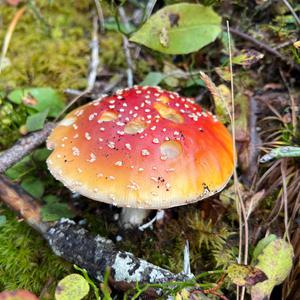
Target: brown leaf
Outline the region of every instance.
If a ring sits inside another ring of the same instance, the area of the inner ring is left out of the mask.
[[[262,282],[268,279],[265,273],[259,269],[249,265],[235,264],[233,264],[228,267],[227,272],[228,276],[234,284],[238,285],[239,286],[252,286],[260,282]]]

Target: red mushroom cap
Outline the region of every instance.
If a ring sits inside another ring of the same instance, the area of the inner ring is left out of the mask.
[[[55,178],[61,181],[69,188],[89,198],[123,207],[129,207],[151,209],[159,209],[172,207],[194,202],[207,197],[221,190],[227,183],[233,172],[233,156],[232,139],[227,129],[209,112],[205,111],[190,98],[181,97],[176,93],[163,90],[157,87],[144,87],[137,86],[117,91],[115,95],[105,96],[88,104],[78,108],[71,112],[61,121],[48,138],[47,145],[49,149],[54,149],[47,161],[49,169]]]

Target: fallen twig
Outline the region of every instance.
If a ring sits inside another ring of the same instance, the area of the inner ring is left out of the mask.
[[[286,63],[286,64],[299,71],[300,71],[300,66],[296,64],[292,61],[285,57],[279,52],[273,48],[262,42],[257,40],[251,36],[234,28],[230,28],[230,33],[234,34],[244,39],[249,41],[258,47],[268,52],[278,58],[282,61]]]
[[[99,50],[98,31],[98,18],[94,16],[93,21],[93,27],[92,40],[90,45],[91,49],[91,55],[90,68],[88,78],[87,90],[90,91],[92,90],[95,84],[97,74],[97,70],[99,65]]]
[[[82,97],[87,94],[88,94],[93,90],[96,80],[97,75],[97,71],[99,64],[100,60],[99,59],[99,51],[98,30],[98,18],[94,16],[93,21],[93,28],[91,44],[90,43],[91,51],[91,57],[90,61],[89,72],[87,80],[87,85],[86,89],[78,94],[77,95],[74,99],[72,99],[60,113],[56,118],[55,120],[57,120],[72,106]]]
[[[54,123],[47,123],[42,130],[32,133],[22,138],[13,146],[9,149],[0,154],[0,173],[2,173],[32,151],[34,149],[43,143],[46,139],[55,125]]]
[[[133,63],[129,47],[130,45],[127,37],[123,34],[122,39],[123,37],[123,47],[126,59],[127,65],[127,81],[128,87],[132,87],[133,85]],[[120,6],[119,9],[119,14],[122,21],[128,33],[129,29],[129,25],[128,20],[123,7]]]
[[[55,254],[87,270],[92,277],[99,281],[103,281],[104,275],[107,269],[110,268],[110,276],[109,281],[116,289],[126,290],[134,288],[137,281],[140,284],[148,283],[153,284],[158,284],[173,281],[187,281],[194,277],[183,274],[175,274],[165,269],[161,268],[135,256],[131,253],[117,250],[112,241],[98,235],[94,237],[84,229],[68,219],[63,219],[55,224],[43,222],[40,215],[40,205],[16,184],[10,181],[2,175],[0,175],[0,199],[5,203],[22,216],[27,223],[35,229],[39,231],[48,242]],[[152,289],[147,292],[153,297],[158,297],[161,293],[161,289]]]

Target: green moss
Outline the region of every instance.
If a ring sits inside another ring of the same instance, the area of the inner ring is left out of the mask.
[[[19,222],[14,214],[0,206],[0,212],[6,216],[7,221],[0,229],[0,290],[9,289],[11,290],[19,288],[27,289],[39,295],[43,288],[48,285],[46,294],[52,293],[59,279],[66,275],[71,270],[71,266],[53,254],[44,240],[23,222]]]
[[[67,1],[51,1],[41,0],[35,2],[31,1],[24,14],[19,21],[12,36],[7,55],[10,65],[6,67],[1,75],[0,84],[0,89],[13,88],[23,86],[49,86],[63,90],[66,88],[83,88],[86,84],[86,75],[88,67],[89,50],[89,44],[91,37],[91,28],[92,28],[89,11],[91,1],[78,1],[75,3]],[[7,29],[18,8],[2,4],[1,8],[3,19],[3,28]],[[0,40],[3,40],[7,30],[2,30],[0,34]]]
[[[6,101],[0,97],[0,150],[5,149],[11,145],[20,135],[19,131],[19,127],[24,124],[27,116],[26,109],[24,105],[15,105]]]

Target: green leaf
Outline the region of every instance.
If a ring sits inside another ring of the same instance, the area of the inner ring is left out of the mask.
[[[37,113],[33,115],[28,116],[27,120],[26,121],[26,127],[29,132],[30,132],[42,129],[46,120],[48,113],[49,109],[46,109],[45,111]]]
[[[142,86],[155,86],[159,84],[164,78],[164,74],[160,72],[151,72],[147,74],[147,75],[144,79],[140,84]]]
[[[44,192],[44,184],[41,180],[36,178],[32,176],[28,176],[30,177],[26,177],[21,183],[21,187],[27,192],[35,198],[41,198]]]
[[[8,94],[8,99],[13,102],[19,104],[23,103],[28,107],[32,108],[39,112],[46,111],[44,110],[49,109],[48,115],[51,117],[55,117],[61,112],[65,105],[65,96],[54,89],[50,88],[28,88],[26,89],[19,89],[15,90]]]
[[[85,279],[93,289],[94,291],[95,299],[101,299],[99,295],[99,290],[98,288],[92,279],[90,279],[90,278],[87,271],[85,269],[78,267],[80,266],[74,265],[74,269],[81,272],[83,275]],[[103,299],[105,300],[105,298]]]
[[[20,161],[6,171],[5,174],[7,176],[11,179],[13,180],[17,180],[29,171],[32,166],[31,164],[31,160],[30,155],[29,155],[25,157]]]
[[[54,195],[50,195],[52,194],[48,195],[47,195],[43,197],[43,199],[47,204],[51,204],[60,202],[61,199],[58,196]]]
[[[251,288],[251,299],[261,300],[264,299],[268,299],[272,292],[273,288],[277,285],[281,284],[287,277],[293,265],[293,247],[288,243],[282,239],[275,239],[267,244],[257,257],[257,264],[255,264],[255,267],[260,269],[266,274],[268,279],[266,281],[258,283]]]
[[[203,80],[199,78],[191,78],[187,80],[186,85],[187,89],[189,87],[198,86],[205,87],[205,84]]]
[[[277,239],[276,235],[272,234],[271,234],[266,237],[260,240],[256,246],[253,252],[252,256],[252,260],[251,264],[255,264],[257,263],[257,259],[258,257],[263,251],[268,244]]]
[[[140,29],[131,36],[130,41],[142,44],[152,49],[163,53],[172,54],[184,54],[194,52],[200,49],[215,40],[221,31],[221,17],[215,13],[211,7],[206,7],[199,4],[183,3],[171,5],[165,7],[150,17]]]
[[[42,162],[46,161],[46,160],[50,154],[51,152],[51,151],[45,148],[41,148],[43,149],[38,149],[34,151],[32,155],[33,159],[37,161]]]
[[[4,225],[5,225],[6,221],[6,216],[4,215],[0,215],[0,227]]]
[[[286,146],[282,146],[284,147],[280,147],[272,149],[269,153],[261,157],[259,161],[261,162],[259,163],[265,163],[270,161],[274,159],[277,159],[287,157],[300,157],[300,147]]]
[[[58,300],[78,300],[82,299],[88,294],[89,290],[89,286],[88,282],[84,279],[84,277],[78,274],[70,274],[64,278],[59,282],[55,292],[55,299]]]
[[[46,201],[48,202],[41,208],[41,212],[42,220],[48,222],[60,220],[62,218],[72,218],[75,216],[74,215],[70,210],[67,204],[65,203],[57,203],[53,197],[49,202],[49,197]]]
[[[119,27],[115,18],[107,18],[109,19],[105,19],[104,24],[104,28],[109,31],[113,31],[120,32],[120,31],[124,33],[129,34],[135,30],[136,30],[136,28],[133,24],[129,22],[129,23],[125,25],[124,23],[120,22],[119,23]]]

